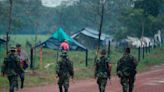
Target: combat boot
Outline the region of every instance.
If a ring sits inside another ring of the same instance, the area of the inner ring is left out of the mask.
[[[63,92],[62,86],[59,86],[59,92]]]
[[[65,92],[68,92],[68,88],[65,88]]]

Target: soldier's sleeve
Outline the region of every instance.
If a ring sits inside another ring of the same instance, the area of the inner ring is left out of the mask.
[[[60,67],[59,62],[57,62],[55,68],[56,74],[59,75],[59,71]]]
[[[117,69],[116,69],[118,73],[119,70],[121,59],[117,62]]]
[[[121,70],[120,67],[122,59],[122,58],[117,62],[117,66],[116,71],[118,77],[121,77],[122,76],[122,72],[119,70]]]
[[[136,66],[137,66],[139,62],[137,60],[135,57],[133,57],[133,61],[135,65]]]
[[[106,62],[107,68],[108,77],[110,80],[111,75],[112,65],[109,58],[106,58]]]
[[[95,62],[95,68],[94,77],[96,77],[97,73],[98,65],[99,59],[96,59]]]
[[[74,62],[70,61],[70,67],[71,71],[70,69],[70,74],[72,77],[73,79],[74,75],[74,72],[73,63]]]

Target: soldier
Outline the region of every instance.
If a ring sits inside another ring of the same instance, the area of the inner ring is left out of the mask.
[[[69,60],[66,52],[62,52],[61,59],[58,63],[57,61],[56,71],[57,77],[59,77],[58,83],[59,87],[59,91],[62,92],[63,92],[63,86],[64,88],[64,92],[68,92],[69,84],[69,80],[71,76],[73,80],[74,75],[73,66],[72,62]]]
[[[106,50],[104,49],[102,49],[100,53],[100,55],[101,55],[99,59],[96,59],[95,75],[95,78],[97,78],[97,83],[99,87],[99,92],[105,92],[105,88],[107,83],[107,80],[110,79],[111,73],[111,68],[112,66],[110,62],[109,64],[109,61],[107,57],[106,56]]]
[[[117,66],[117,74],[120,79],[120,82],[122,86],[123,92],[131,92],[133,91],[133,87],[134,85],[136,72],[137,62],[135,58],[131,55],[130,54],[130,48],[127,48],[126,47],[125,52],[122,58],[118,61]]]
[[[28,68],[28,64],[29,62],[28,59],[29,61],[27,54],[25,53],[26,52],[21,49],[21,45],[19,44],[17,44],[16,47],[17,54],[20,60],[20,64],[22,68],[23,70],[24,68],[24,70]],[[21,80],[21,84],[20,88],[23,88],[24,87],[25,73],[23,72],[21,72],[17,75],[19,76]]]
[[[20,65],[18,57],[17,58],[15,51],[16,53],[16,50],[13,46],[10,50],[10,53],[9,51],[8,55],[4,60],[3,67],[2,65],[2,70],[3,76],[6,75],[7,75],[9,81],[10,89],[9,87],[9,92],[14,92],[14,88],[17,87],[18,83],[17,85],[17,74],[18,74],[23,71]]]

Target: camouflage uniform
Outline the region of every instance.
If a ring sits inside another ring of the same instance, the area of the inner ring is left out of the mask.
[[[99,87],[99,91],[101,92],[105,92],[105,89],[107,82],[108,77],[110,80],[110,75],[109,64],[108,60],[105,56],[101,56],[100,58],[96,60],[95,76],[97,79],[97,83]]]
[[[4,60],[4,62],[2,68],[2,73],[7,75],[9,82],[10,87],[9,92],[14,92],[14,87],[17,87],[18,83],[17,82],[17,74],[23,71],[21,67],[20,66],[19,60],[17,56],[14,54],[12,53],[8,55]]]
[[[60,92],[63,92],[63,86],[65,90],[64,92],[68,92],[69,84],[69,80],[71,76],[73,78],[74,75],[73,66],[72,62],[68,59],[66,55],[62,55],[61,58],[62,59],[58,62],[57,63],[56,70],[56,74],[57,74],[59,78],[58,83]]]
[[[120,80],[123,90],[123,92],[132,92],[133,90],[133,88],[135,80],[136,70],[137,62],[135,58],[133,56],[129,54],[126,54],[118,61],[117,66],[117,74],[120,78],[122,80]]]

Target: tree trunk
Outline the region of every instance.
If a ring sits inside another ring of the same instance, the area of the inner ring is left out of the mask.
[[[9,32],[11,32],[11,28],[12,18],[12,11],[13,1],[11,0],[9,0],[9,5],[10,3],[9,10],[9,21],[8,30],[6,32],[6,54],[8,54],[8,50],[9,36]]]

